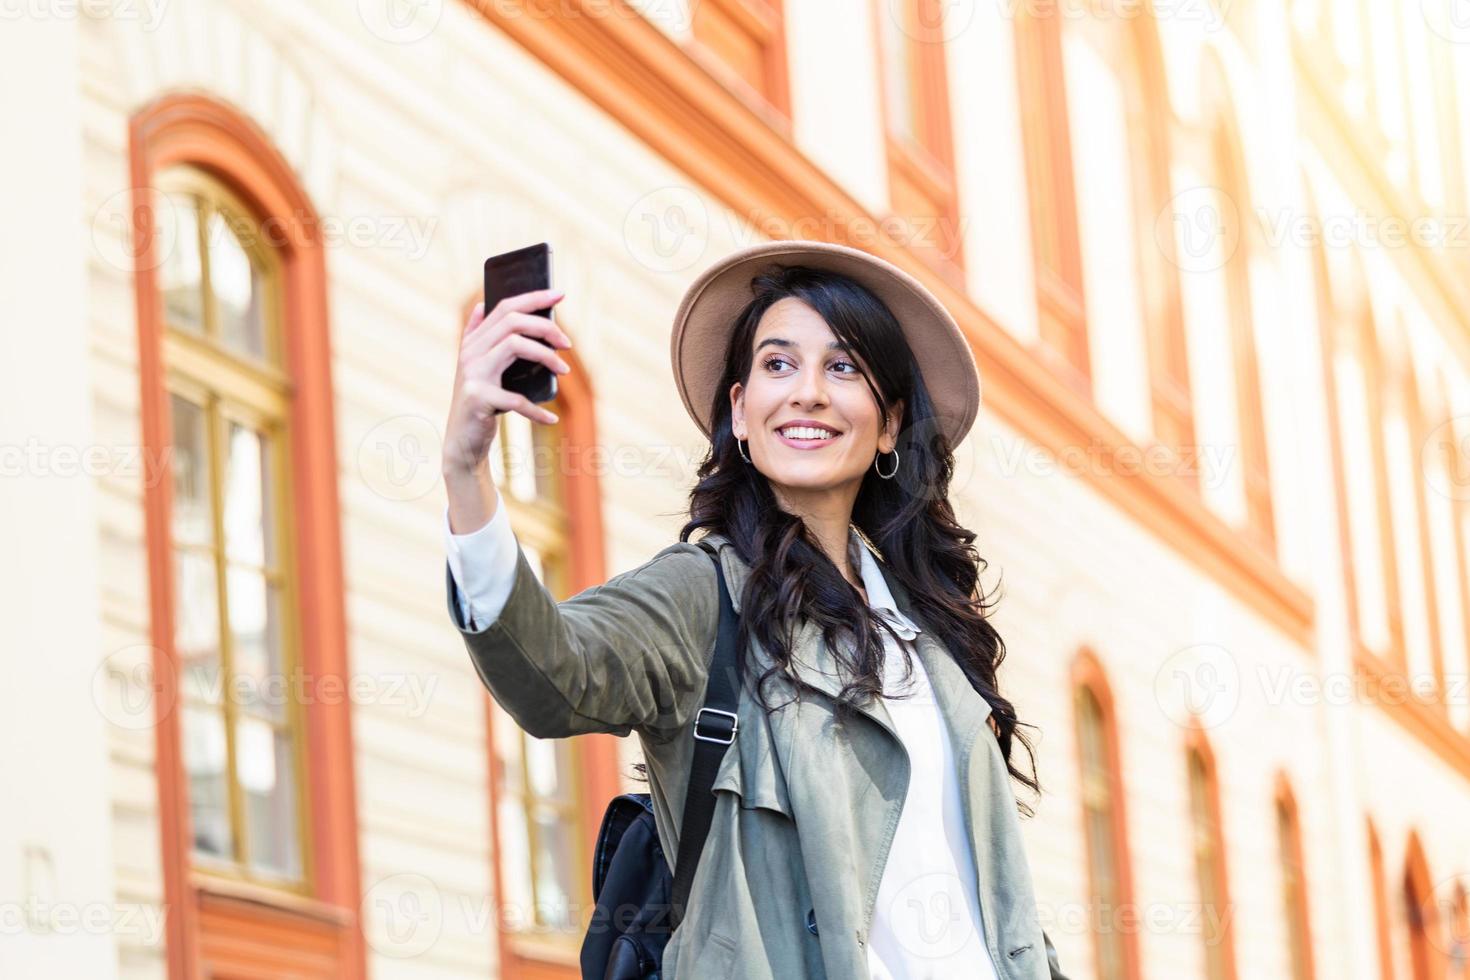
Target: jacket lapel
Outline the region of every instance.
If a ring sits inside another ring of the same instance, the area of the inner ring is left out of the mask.
[[[923,665],[948,729],[956,756],[963,765],[980,726],[991,713],[990,705],[974,688],[963,670],[927,623],[915,613],[908,591],[885,564],[880,561],[879,568],[900,611],[921,628],[914,642],[917,654]]]
[[[908,592],[885,563],[879,561],[878,566],[900,612],[920,626],[915,642],[916,653],[924,666],[957,755],[968,752],[978,728],[990,714],[990,706],[971,685],[968,678],[933,631],[915,612]],[[822,640],[820,630],[813,622],[803,622],[797,631],[793,653],[792,671],[805,682],[836,699],[840,698],[843,685],[834,654]],[[717,547],[736,613],[740,613],[740,601],[749,568],[723,534],[711,533],[704,539]],[[879,698],[857,709],[890,732],[896,740],[901,741],[883,699]]]
[[[822,640],[820,628],[814,623],[804,620],[797,629],[792,650],[791,673],[835,700],[839,700],[844,686],[835,655]],[[718,533],[710,533],[704,539],[717,547],[735,611],[739,615],[742,593],[750,569],[726,537]],[[870,704],[859,706],[857,710],[887,730],[896,741],[902,743],[882,698],[874,698]]]

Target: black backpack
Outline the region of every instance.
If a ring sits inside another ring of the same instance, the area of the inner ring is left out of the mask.
[[[691,729],[695,743],[676,865],[679,873],[673,876],[659,841],[650,793],[628,793],[614,798],[606,809],[593,854],[592,885],[595,909],[579,955],[583,980],[660,980],[664,949],[683,916],[695,871],[713,817],[714,801],[711,787],[728,745],[732,744],[738,730],[736,668],[737,619],[718,556],[711,546],[698,541],[715,563],[720,594],[719,633],[707,683],[705,701]]]

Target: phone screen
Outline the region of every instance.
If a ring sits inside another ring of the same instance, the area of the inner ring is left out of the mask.
[[[543,242],[491,257],[484,263],[484,309],[488,312],[504,298],[526,292],[551,288],[551,250],[548,243]],[[501,386],[507,390],[517,392],[535,403],[555,399],[557,392],[557,375],[540,362],[518,358],[503,372]],[[554,321],[552,307],[531,312]],[[549,347],[553,345],[538,337],[534,338]]]

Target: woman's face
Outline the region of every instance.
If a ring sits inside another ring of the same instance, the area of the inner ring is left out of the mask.
[[[753,342],[754,357],[747,384],[731,386],[732,430],[737,438],[749,440],[746,450],[752,464],[769,480],[778,499],[788,511],[804,513],[851,507],[863,479],[878,452],[892,452],[901,423],[902,401],[891,406],[889,423],[884,427],[874,395],[859,369],[857,356],[834,346],[840,342],[823,318],[801,300],[788,296],[773,304],[760,319]],[[816,432],[782,431],[802,420],[830,430],[831,435],[815,439]],[[890,457],[880,463],[886,472],[893,465]]]

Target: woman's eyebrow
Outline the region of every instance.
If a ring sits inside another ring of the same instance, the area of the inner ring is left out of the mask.
[[[776,337],[768,337],[756,345],[755,352],[759,352],[759,350],[767,345],[774,345],[790,349],[798,348],[798,344],[788,339]],[[826,346],[828,350],[846,350],[845,345],[839,341],[836,340],[828,342]]]

